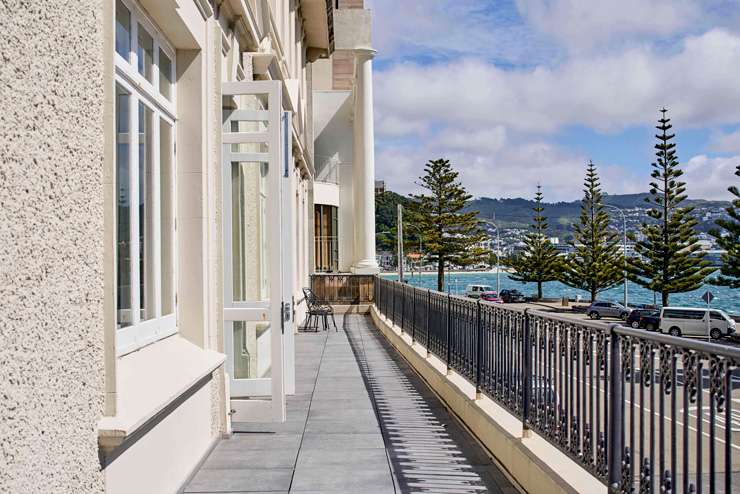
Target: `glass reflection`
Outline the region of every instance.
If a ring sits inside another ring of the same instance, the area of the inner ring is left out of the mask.
[[[132,321],[131,312],[131,239],[130,220],[131,214],[130,191],[130,182],[131,176],[129,151],[130,133],[129,125],[130,105],[130,95],[123,90],[120,86],[116,85],[116,100],[115,104],[116,120],[116,201],[117,205],[116,212],[117,278],[116,282],[117,294],[117,327],[123,327],[131,325]]]

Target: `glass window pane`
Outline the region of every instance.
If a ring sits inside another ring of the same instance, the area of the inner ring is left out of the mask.
[[[164,51],[160,49],[159,52],[159,92],[168,99],[171,99],[172,71],[172,66],[170,58],[166,55]]]
[[[315,205],[314,225],[315,231],[315,265],[317,271],[333,272],[338,270],[338,244],[337,240],[338,224],[338,211],[335,206],[321,205]]]
[[[130,38],[131,24],[130,13],[120,0],[116,0],[116,17],[115,40],[115,46],[116,52],[128,61],[130,60]]]
[[[234,162],[232,166],[231,186],[232,200],[232,276],[233,301],[252,301],[267,300],[269,291],[269,256],[267,246],[266,195],[266,184],[267,164],[251,162],[238,163]]]
[[[144,28],[140,23],[138,29],[138,45],[137,49],[138,65],[138,70],[147,80],[152,81],[153,47],[153,39],[149,33]]]
[[[139,127],[139,179],[138,183],[139,205],[139,248],[140,320],[147,320],[156,316],[156,308],[154,291],[155,287],[155,267],[154,236],[155,232],[154,217],[154,209],[153,144],[153,113],[147,106],[140,102],[138,115]]]
[[[234,360],[233,379],[269,378],[271,374],[271,355],[270,324],[265,322],[255,322],[236,321],[232,323]]]
[[[160,147],[159,151],[160,161],[160,218],[161,278],[161,293],[162,315],[173,314],[174,306],[174,208],[173,200],[174,188],[174,173],[172,159],[173,141],[172,128],[165,120],[160,120]]]
[[[117,327],[124,327],[132,324],[131,309],[131,222],[130,187],[130,159],[129,152],[130,132],[129,128],[130,96],[120,86],[116,85],[116,100],[115,104],[116,120],[116,212],[117,278],[116,282],[117,302]]]

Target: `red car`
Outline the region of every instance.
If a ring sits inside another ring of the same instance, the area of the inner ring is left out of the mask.
[[[488,292],[484,292],[480,295],[480,299],[484,301],[496,303],[503,303],[503,300],[499,297],[497,292],[495,291],[486,291]]]

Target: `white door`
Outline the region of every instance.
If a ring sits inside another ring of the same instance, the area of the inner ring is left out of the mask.
[[[289,186],[290,170],[289,139],[289,115],[282,112],[280,81],[242,81],[223,84],[223,187],[224,297],[224,343],[227,360],[233,421],[285,421],[285,394],[293,388],[294,373],[292,313],[290,284],[285,281],[292,279],[293,244],[290,240],[292,216],[289,191],[283,189]]]

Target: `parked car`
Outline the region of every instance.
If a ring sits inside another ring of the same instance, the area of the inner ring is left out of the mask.
[[[499,295],[501,299],[502,299],[504,303],[522,303],[526,301],[525,296],[519,291],[515,289],[505,289],[500,291]]]
[[[496,291],[487,291],[489,292],[484,292],[480,295],[480,299],[484,301],[496,303],[503,303],[503,300],[501,299]]]
[[[640,316],[639,327],[643,328],[649,331],[657,331],[660,325],[660,311],[654,311],[650,313]]]
[[[485,285],[472,284],[466,286],[465,294],[467,297],[476,299],[480,298],[482,293],[489,292],[493,291],[491,286]]]
[[[692,336],[707,337],[708,332],[712,339],[719,339],[725,336],[729,336],[735,333],[736,322],[728,314],[721,310],[716,309],[673,307],[664,307],[661,312],[659,328],[661,332],[667,333],[673,336]]]
[[[612,317],[622,319],[624,322],[628,318],[630,310],[621,304],[616,302],[610,302],[596,301],[589,306],[586,312],[591,319],[599,319],[603,317]]]
[[[646,315],[653,315],[658,316],[658,312],[654,309],[632,309],[629,314],[625,322],[629,326],[633,328],[645,328],[640,323],[642,317]]]

